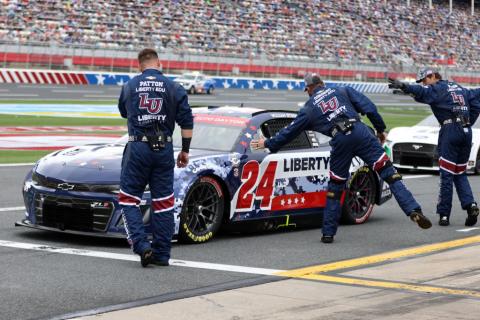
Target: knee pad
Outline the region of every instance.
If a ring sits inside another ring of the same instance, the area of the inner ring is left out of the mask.
[[[377,172],[383,180],[389,184],[389,185],[394,183],[394,182],[402,180],[402,177],[393,166],[392,161],[388,160],[383,167],[379,168]]]
[[[340,200],[344,190],[345,183],[344,181],[330,180],[329,184],[328,185],[327,198],[330,199],[336,200]]]
[[[402,180],[402,176],[396,171],[395,172],[393,175],[388,176],[385,180],[389,185],[394,183],[394,182]]]

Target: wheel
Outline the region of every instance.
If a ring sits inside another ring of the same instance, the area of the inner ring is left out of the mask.
[[[220,184],[214,179],[210,177],[202,177],[193,184],[184,200],[180,221],[179,236],[179,241],[186,243],[202,243],[211,240],[221,226],[224,210],[224,195]]]
[[[375,176],[368,167],[363,167],[356,171],[350,181],[343,207],[342,214],[342,222],[348,224],[360,224],[365,222],[371,214],[375,203],[376,187]]]
[[[209,94],[213,94],[214,89],[213,86],[211,86],[207,89],[206,93]]]
[[[189,94],[195,94],[195,87],[193,86],[191,86],[188,91]]]
[[[479,175],[480,173],[480,148],[477,152],[476,161],[475,165],[474,172],[475,175]]]

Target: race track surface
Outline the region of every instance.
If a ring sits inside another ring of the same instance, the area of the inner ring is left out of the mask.
[[[394,250],[466,237],[480,234],[479,228],[465,232],[464,221],[465,215],[455,198],[451,227],[439,228],[434,215],[437,193],[438,175],[406,174],[405,183],[417,197],[427,215],[434,220],[434,226],[428,230],[422,230],[406,218],[394,200],[376,208],[372,217],[366,224],[355,226],[342,226],[334,244],[327,246],[320,243],[320,229],[308,229],[245,235],[233,234],[224,234],[207,243],[200,245],[187,245],[173,244],[172,259],[184,261],[186,265],[176,264],[167,268],[154,267],[142,269],[138,262],[128,260],[134,258],[125,240],[111,240],[59,234],[14,227],[13,223],[23,217],[21,189],[23,179],[30,166],[13,167],[0,167],[0,179],[3,183],[3,191],[0,195],[0,256],[0,287],[0,319],[39,319],[62,318],[77,315],[86,310],[90,312],[114,305],[126,306],[171,300],[255,284],[282,280],[278,277],[266,276],[268,270],[287,270]],[[470,181],[476,195],[480,193],[480,176],[470,176]],[[204,262],[212,265],[195,267],[193,262]],[[100,256],[94,257],[80,253],[100,252]],[[31,249],[20,249],[11,245],[24,244]],[[77,249],[63,253],[54,248]],[[32,246],[40,246],[40,250],[32,250]],[[260,268],[247,269],[241,267]]]

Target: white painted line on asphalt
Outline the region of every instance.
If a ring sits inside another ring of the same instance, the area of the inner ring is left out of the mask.
[[[17,207],[12,207],[0,208],[0,212],[15,211],[25,210],[24,209],[26,208],[23,206],[19,206]]]
[[[480,227],[470,227],[472,228],[467,228],[455,230],[458,232],[466,232],[464,233],[476,230],[480,230]]]
[[[433,177],[433,175],[412,175],[410,176],[403,176],[403,179],[415,179],[422,178]]]
[[[0,89],[0,92],[10,92],[10,89]]]
[[[38,94],[34,94],[18,93],[0,93],[0,96],[5,97],[38,97]]]
[[[139,256],[132,254],[123,254],[108,252],[79,249],[69,248],[62,248],[38,244],[25,243],[0,240],[0,246],[21,249],[42,251],[56,253],[66,254],[99,258],[128,261],[139,261]],[[191,261],[172,259],[170,259],[170,265],[175,266],[222,271],[253,274],[264,275],[274,275],[279,272],[283,272],[286,270],[269,269],[220,264]]]
[[[33,163],[9,163],[5,164],[0,164],[0,167],[7,167],[24,166],[30,166],[35,164]]]

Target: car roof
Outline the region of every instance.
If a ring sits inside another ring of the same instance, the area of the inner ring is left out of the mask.
[[[253,108],[248,108],[233,106],[211,106],[207,107],[198,107],[192,109],[194,114],[197,113],[208,114],[212,115],[236,117],[249,118],[255,113],[260,111],[264,111],[263,109]]]
[[[268,110],[257,108],[244,107],[232,106],[210,106],[208,107],[196,107],[192,108],[194,114],[205,114],[223,116],[250,118],[259,114],[266,113],[279,113],[279,112],[283,113],[296,114],[296,112],[283,110],[279,111],[280,110]]]

